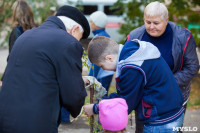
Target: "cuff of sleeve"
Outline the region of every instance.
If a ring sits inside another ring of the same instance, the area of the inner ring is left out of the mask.
[[[94,114],[98,114],[99,112],[99,108],[98,104],[94,104],[93,109]]]

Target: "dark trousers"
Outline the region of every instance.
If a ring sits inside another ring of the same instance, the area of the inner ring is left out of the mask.
[[[138,113],[139,112],[135,111],[135,125],[136,123],[135,133],[143,133],[144,124],[139,122],[138,119]]]
[[[61,123],[64,122],[65,123],[69,123],[70,121],[70,114],[63,106],[61,109]]]

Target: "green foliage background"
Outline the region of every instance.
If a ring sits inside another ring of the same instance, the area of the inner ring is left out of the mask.
[[[51,10],[50,11],[50,7],[56,7],[58,6],[56,0],[26,0],[31,7],[33,11],[34,15],[35,22],[39,25],[50,15],[51,15],[55,12]],[[11,10],[13,3],[17,0],[0,0],[0,33],[4,32],[4,34],[8,34],[3,42],[3,43],[0,44],[0,46],[3,46],[7,41],[8,43],[8,38],[11,31],[11,27],[10,29],[11,24],[9,23],[11,19],[12,13],[12,8]],[[2,34],[0,34],[0,39],[2,36]]]

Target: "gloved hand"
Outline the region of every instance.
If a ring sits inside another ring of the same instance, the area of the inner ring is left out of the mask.
[[[83,77],[88,79],[90,81],[89,85],[88,85],[84,88],[88,89],[91,88],[89,87],[93,85],[97,86],[93,89],[95,89],[95,96],[99,101],[106,93],[107,95],[107,92],[105,88],[104,88],[100,82],[98,82],[96,78],[92,76],[83,76]]]

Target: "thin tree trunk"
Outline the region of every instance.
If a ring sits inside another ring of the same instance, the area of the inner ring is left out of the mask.
[[[93,104],[94,103],[93,99],[94,95],[94,85],[90,86],[90,104]],[[90,119],[90,133],[93,133],[94,129],[94,116],[91,116]]]

